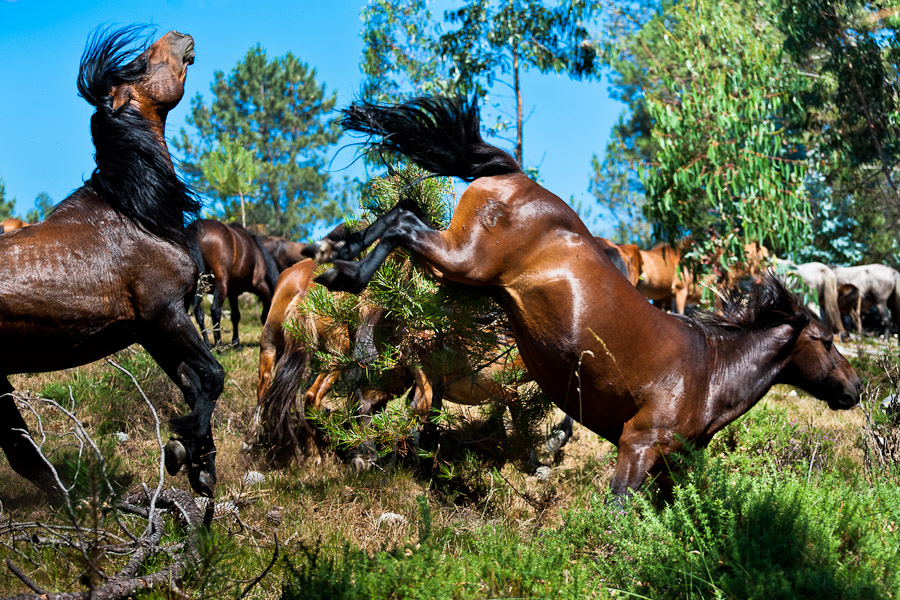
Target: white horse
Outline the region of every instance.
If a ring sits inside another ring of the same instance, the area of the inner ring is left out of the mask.
[[[789,261],[775,258],[775,264],[786,266],[786,272],[798,276],[809,288],[817,293],[820,318],[824,325],[834,333],[842,337],[846,336],[846,332],[843,326],[838,303],[837,284],[835,275],[831,268],[821,262],[811,262],[797,265]]]
[[[849,267],[832,267],[838,287],[848,285],[855,287],[858,292],[855,298],[855,304],[849,311],[858,332],[861,336],[862,330],[860,313],[863,308],[875,306],[880,314],[884,328],[885,337],[889,337],[890,329],[889,309],[894,319],[894,323],[900,331],[900,273],[888,266],[880,264],[871,264]]]

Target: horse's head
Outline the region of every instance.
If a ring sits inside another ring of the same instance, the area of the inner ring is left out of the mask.
[[[126,106],[133,106],[147,119],[164,122],[166,115],[182,98],[188,65],[194,63],[194,42],[192,37],[175,31],[170,31],[143,50],[141,42],[148,29],[144,26],[132,26],[113,31],[99,30],[95,32],[82,57],[78,86],[80,94],[97,108],[103,107],[116,113]]]
[[[142,114],[148,117],[152,115],[162,118],[180,101],[184,93],[184,86],[188,66],[194,62],[194,42],[192,37],[175,31],[170,31],[155,42],[133,61],[137,65],[143,65],[145,75],[136,81],[124,82],[113,87],[110,92],[115,110],[127,102],[138,105]]]
[[[833,343],[833,335],[818,319],[808,313],[807,309],[795,304],[796,313],[806,312],[808,318],[798,320],[796,327],[800,327],[799,331],[793,331],[794,343],[778,381],[796,386],[827,402],[831,410],[848,409],[858,404],[860,393],[860,380],[849,362],[842,356]]]

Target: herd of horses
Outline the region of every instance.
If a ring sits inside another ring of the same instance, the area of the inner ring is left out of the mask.
[[[360,294],[394,248],[406,248],[441,281],[482,292],[498,302],[510,324],[518,356],[500,351],[487,369],[437,376],[426,365],[397,374],[397,385],[358,396],[374,406],[381,396],[406,391],[420,410],[443,399],[478,404],[500,395],[492,370],[521,369],[567,416],[569,432],[572,418],[619,447],[611,488],[620,497],[639,489],[649,475],[668,483],[667,458],[687,443],[703,446],[723,427],[747,411],[777,382],[797,386],[839,410],[858,404],[860,380],[833,343],[832,332],[768,273],[739,299],[724,303],[719,314],[672,315],[653,306],[646,298],[671,303],[678,313],[700,284],[676,268],[679,253],[665,245],[647,252],[594,238],[570,206],[526,176],[511,155],[481,139],[477,105],[462,98],[421,98],[388,107],[360,101],[343,110],[343,129],[369,136],[367,147],[404,156],[432,173],[469,181],[447,229],[435,230],[425,223],[414,200],[405,196],[389,211],[358,232],[341,227],[309,246],[259,237],[239,227],[198,219],[200,204],[176,174],[164,138],[166,115],[182,99],[187,68],[194,60],[193,38],[174,31],[147,45],[141,27],[95,31],[82,56],[78,81],[79,94],[97,109],[90,122],[98,166],[85,184],[60,203],[44,221],[0,235],[0,333],[3,376],[0,383],[0,443],[14,471],[51,494],[64,485],[32,440],[7,378],[9,374],[58,370],[87,363],[138,342],[182,391],[191,413],[171,419],[172,439],[163,447],[166,467],[172,477],[184,468],[194,491],[212,497],[216,483],[215,452],[210,420],[225,377],[206,340],[197,297],[199,274],[213,274],[213,338],[217,344],[223,301],[230,299],[237,343],[237,294],[251,290],[261,298],[263,313],[258,396],[262,421],[286,423],[285,446],[301,447],[312,432],[293,403],[300,390],[303,403],[319,403],[334,381],[334,373],[310,373],[309,357],[317,348],[330,345],[353,353],[361,368],[378,352],[378,328],[389,316],[375,309],[361,314],[354,329],[338,330],[298,310],[302,300],[316,284],[335,292]],[[309,335],[286,335],[283,324],[295,319]],[[318,262],[332,265],[316,276]],[[189,319],[193,309],[201,330]]]
[[[848,335],[842,317],[847,314],[859,336],[863,333],[862,316],[873,309],[877,311],[881,331],[887,339],[893,329],[900,331],[900,273],[887,265],[871,264],[846,267],[842,266],[831,267],[819,262],[813,262],[795,265],[786,261],[778,261],[776,265],[783,264],[787,273],[795,275],[816,294],[823,322],[841,337]]]

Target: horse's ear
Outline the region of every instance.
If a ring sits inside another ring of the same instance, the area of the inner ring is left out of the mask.
[[[111,92],[112,100],[112,108],[114,112],[117,112],[132,99],[132,93],[131,86],[127,85],[119,85]]]

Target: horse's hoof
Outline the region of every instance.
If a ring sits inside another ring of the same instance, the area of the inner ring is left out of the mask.
[[[346,292],[354,294],[359,294],[366,286],[365,282],[360,283],[354,278],[334,268],[331,268],[315,278],[315,282],[320,284],[332,291],[337,292]]]
[[[359,473],[364,472],[370,470],[371,466],[371,462],[367,459],[362,457],[354,457],[351,461],[351,468],[355,473]]]
[[[216,481],[214,476],[209,472],[201,469],[199,472],[191,473],[189,479],[192,489],[198,494],[204,497],[213,498]]]
[[[187,452],[183,444],[177,440],[171,440],[164,446],[164,461],[166,469],[170,476],[176,476],[187,459]]]
[[[566,443],[566,433],[561,430],[555,432],[546,440],[546,449],[551,455],[556,453]]]
[[[330,290],[334,289],[332,287],[334,280],[338,278],[340,273],[332,268],[327,270],[315,278],[314,281]]]

